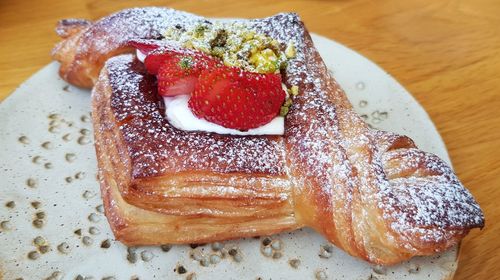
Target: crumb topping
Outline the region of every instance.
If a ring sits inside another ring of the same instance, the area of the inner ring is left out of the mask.
[[[286,62],[289,58],[293,58],[296,52],[293,42],[289,42],[286,50],[283,50],[283,44],[272,38],[256,31],[248,28],[248,26],[240,22],[212,22],[205,20],[201,20],[198,24],[185,28],[179,25],[168,28],[164,34],[165,39],[180,42],[182,46],[199,50],[216,57],[218,57],[228,66],[238,67],[248,71],[260,73],[278,73],[286,67]]]

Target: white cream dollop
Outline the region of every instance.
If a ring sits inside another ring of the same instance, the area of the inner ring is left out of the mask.
[[[170,124],[178,129],[188,131],[197,131],[212,132],[220,134],[241,135],[284,135],[284,117],[279,116],[275,117],[272,121],[262,126],[246,131],[241,131],[239,130],[226,128],[222,126],[197,117],[194,115],[188,106],[189,95],[177,95],[179,96],[167,97],[163,97],[165,105],[165,114]]]
[[[136,56],[138,60],[144,63],[145,57],[148,55],[142,52],[138,49],[136,49]]]

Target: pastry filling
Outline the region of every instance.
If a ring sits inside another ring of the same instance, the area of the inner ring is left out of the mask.
[[[167,97],[163,97],[166,109],[165,114],[171,125],[181,130],[190,131],[200,131],[211,132],[220,134],[239,135],[284,135],[284,117],[278,116],[266,124],[246,131],[242,131],[235,129],[230,129],[206,120],[195,116],[188,106],[189,95],[177,95],[179,96]]]
[[[170,124],[179,129],[189,131],[204,131],[222,134],[243,135],[282,135],[284,131],[284,118],[289,111],[294,96],[298,94],[298,89],[295,85],[288,89],[282,85],[281,72],[286,68],[287,60],[295,58],[295,48],[293,42],[281,43],[264,35],[248,29],[237,23],[213,24],[203,22],[188,30],[178,26],[166,30],[164,41],[135,41],[130,44],[137,48],[137,57],[145,64],[147,71],[157,77],[158,93],[164,98],[166,110],[165,114]]]

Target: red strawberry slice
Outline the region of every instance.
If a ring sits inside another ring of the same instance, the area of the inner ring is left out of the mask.
[[[159,48],[162,44],[162,40],[157,40],[137,39],[132,39],[127,42],[127,46],[131,46],[137,49],[141,52],[146,55],[150,53],[152,51]]]
[[[183,94],[191,94],[198,82],[198,78],[202,70],[213,68],[219,62],[205,55],[203,56],[189,55],[169,54],[159,67],[157,75],[158,85],[158,93],[163,96],[173,96]]]
[[[196,50],[184,48],[177,42],[173,41],[161,40],[137,39],[132,39],[127,41],[127,45],[135,48],[139,51],[147,56],[144,62],[147,69],[150,74],[156,75],[159,69],[164,62],[169,59],[175,56],[180,55],[186,55],[197,56],[203,58],[209,57],[202,52]]]
[[[225,127],[244,131],[261,126],[269,122],[278,115],[280,108],[284,101],[286,95],[281,85],[281,76],[277,74],[262,74],[245,71],[234,67],[219,66],[212,69],[205,70],[201,73],[194,91],[189,101],[189,106],[194,114],[198,117]]]
[[[198,59],[208,60],[212,60],[215,62],[221,62],[216,58],[212,57],[200,51],[184,48],[174,45],[167,45],[159,48],[150,52],[146,57],[144,63],[148,72],[151,74],[156,75],[159,69],[164,62],[175,56],[181,55],[182,56],[190,56],[194,57]]]

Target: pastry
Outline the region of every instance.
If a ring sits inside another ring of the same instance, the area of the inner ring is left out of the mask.
[[[484,221],[481,209],[450,168],[436,156],[419,150],[408,137],[372,129],[354,112],[344,93],[327,70],[302,22],[296,14],[281,14],[268,18],[238,22],[248,28],[277,40],[283,49],[288,42],[293,42],[295,51],[282,73],[282,80],[287,88],[297,86],[299,94],[295,96],[286,118],[284,136],[240,136],[178,130],[166,119],[162,99],[158,96],[156,79],[134,54],[115,55],[133,50],[126,40],[156,38],[169,28],[187,29],[205,19],[169,9],[143,8],[122,11],[90,25],[86,23],[59,44],[54,51],[54,57],[61,59],[61,77],[80,86],[94,86],[92,93],[92,111],[102,193],[107,217],[117,239],[128,245],[176,243],[201,243],[249,236],[264,235],[311,226],[337,246],[354,256],[377,264],[394,264],[418,255],[431,255],[456,245],[472,228],[483,227]]]
[[[123,10],[92,23],[86,20],[76,19],[67,19],[57,22],[56,32],[63,40],[56,45],[52,52],[52,58],[60,62],[61,66],[59,72],[61,77],[74,85],[85,88],[91,88],[95,82],[103,65],[108,58],[118,54],[131,52],[135,49],[128,45],[128,40],[140,38],[147,39],[162,38],[162,33],[174,22],[191,22],[202,19],[191,14],[171,9],[161,8],[138,8]]]

